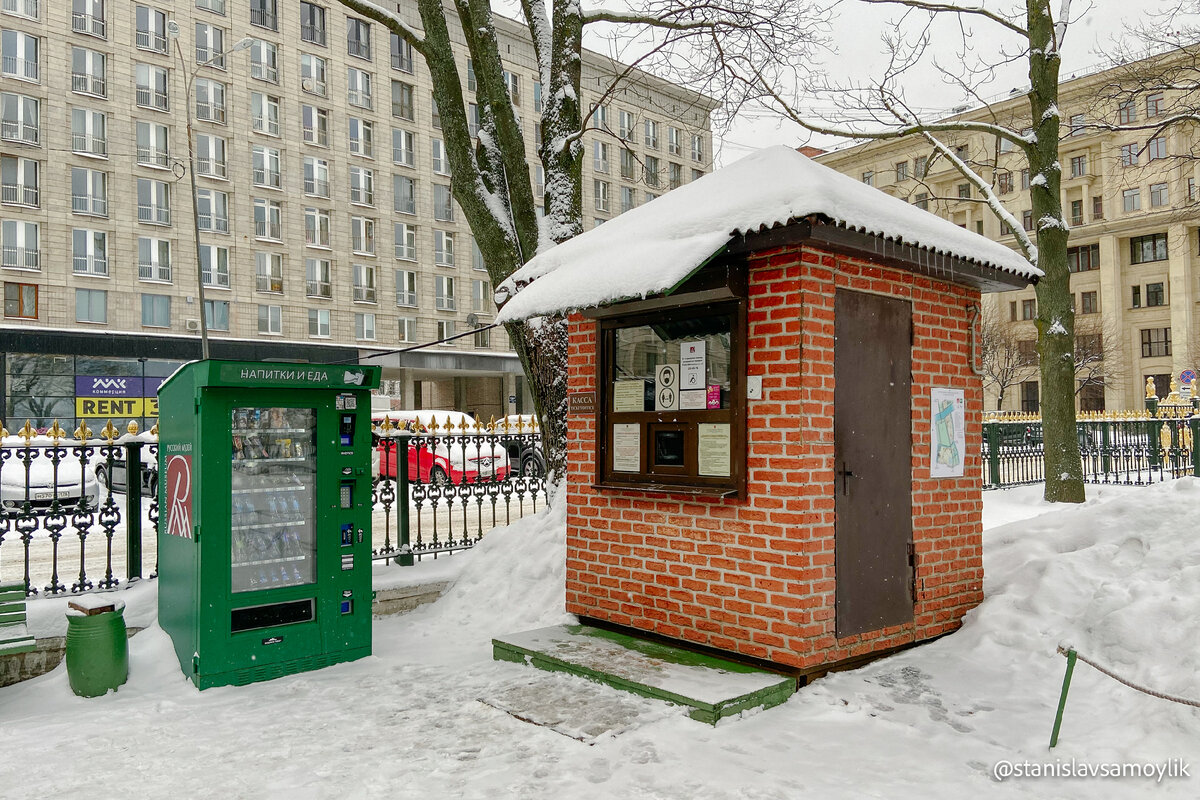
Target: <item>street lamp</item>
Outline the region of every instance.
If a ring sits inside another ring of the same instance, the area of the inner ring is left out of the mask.
[[[251,37],[246,37],[238,41],[225,53],[219,53],[189,70],[180,45],[180,28],[176,20],[170,20],[167,26],[168,37],[174,40],[182,74],[186,77],[184,97],[188,151],[188,172],[190,181],[194,247],[200,313],[202,358],[207,361],[210,357],[204,281],[200,255],[200,232],[197,203],[197,188],[195,174],[194,137],[191,110],[193,82],[199,70],[223,59],[225,55],[247,49],[257,41]]]

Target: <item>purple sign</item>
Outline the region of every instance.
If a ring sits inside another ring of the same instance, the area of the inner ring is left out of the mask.
[[[75,376],[75,392],[78,397],[143,397],[143,379],[139,377],[121,376]],[[162,379],[151,379],[160,382]]]

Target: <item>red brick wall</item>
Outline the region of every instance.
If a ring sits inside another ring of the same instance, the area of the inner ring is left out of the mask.
[[[798,245],[755,253],[749,262],[748,374],[763,376],[763,400],[748,402],[747,499],[686,498],[665,492],[595,488],[595,419],[574,413],[569,419],[567,610],[576,614],[792,666],[808,667],[935,636],[960,626],[963,614],[982,600],[980,447],[982,390],[969,365],[968,306],[980,302],[977,291]],[[913,536],[918,555],[917,596],[913,623],[837,640],[834,627],[833,326],[835,286],[909,299],[913,306]],[[929,479],[929,390],[932,386],[965,389],[967,430],[965,475],[961,479]],[[596,323],[575,314],[570,321],[569,392],[596,391]]]

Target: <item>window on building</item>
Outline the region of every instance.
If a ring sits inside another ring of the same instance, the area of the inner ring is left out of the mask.
[[[1093,196],[1092,201],[1092,220],[1100,220],[1104,219],[1103,196]]]
[[[678,128],[671,126],[667,126],[667,147],[669,155],[679,156],[681,153],[682,143],[682,132]]]
[[[454,233],[446,231],[434,230],[434,263],[439,266],[454,266]]]
[[[1141,347],[1141,354],[1143,358],[1166,356],[1171,356],[1171,328],[1140,329]]]
[[[107,234],[102,231],[83,229],[73,229],[72,237],[73,273],[85,275],[104,276],[109,275],[107,253]]]
[[[0,221],[0,267],[16,269],[40,270],[40,231],[38,223],[6,219]]]
[[[1166,397],[1169,393],[1172,374],[1166,374],[1146,375],[1143,379],[1143,386],[1146,382],[1146,379],[1150,379],[1155,387],[1155,393],[1157,397]]]
[[[473,336],[473,346],[476,348],[490,348],[490,329],[483,327],[481,323],[480,328],[476,330]]]
[[[224,233],[229,233],[229,202],[227,193],[207,188],[197,188],[196,201],[197,226],[202,231]]]
[[[255,252],[256,291],[263,293],[283,293],[283,254],[260,251]]]
[[[631,187],[621,186],[621,212],[624,213],[636,207],[636,191]]]
[[[1073,273],[1090,271],[1099,269],[1099,243],[1068,248],[1067,257],[1069,271]]]
[[[308,328],[310,337],[323,338],[327,338],[331,335],[330,312],[328,309],[308,309]]]
[[[301,87],[303,92],[323,97],[327,95],[327,81],[328,67],[325,59],[315,55],[303,53],[300,55],[301,77]]]
[[[436,325],[436,333],[437,339],[442,346],[451,347],[454,343],[451,341],[446,341],[455,335],[455,324],[453,320],[437,320]]]
[[[374,313],[354,313],[355,331],[355,339],[371,341],[375,340],[376,336],[375,326],[376,316]]]
[[[170,312],[171,298],[167,295],[141,294],[142,326],[149,327],[170,328]]]
[[[324,298],[328,299],[332,297],[331,269],[331,262],[326,259],[308,258],[306,262],[306,297]],[[326,327],[328,327],[328,317],[326,317]]]
[[[543,89],[541,81],[533,81],[533,102],[534,112],[539,114],[543,112]]]
[[[171,282],[171,242],[168,240],[149,237],[138,237],[138,272],[139,280],[146,281]]]
[[[1040,408],[1039,401],[1039,389],[1037,381],[1023,381],[1020,386],[1021,410],[1026,413],[1034,414],[1039,413]]]
[[[1146,307],[1157,307],[1167,305],[1165,290],[1165,283],[1159,282],[1146,284]]]
[[[330,237],[331,219],[329,210],[309,207],[305,209],[305,240],[308,247],[330,248]]]
[[[1021,301],[1021,320],[1035,320],[1037,316],[1037,303],[1036,299],[1025,299]]]
[[[323,147],[328,147],[329,125],[329,114],[327,110],[308,105],[302,105],[301,109],[302,115],[302,137],[305,142]]]
[[[351,105],[369,110],[373,108],[372,74],[354,67],[347,67],[347,102]]]
[[[610,210],[609,195],[610,184],[606,181],[594,180],[594,192],[593,190],[596,210],[606,212]]]
[[[1033,231],[1033,215],[1031,209],[1022,210],[1022,226],[1025,231]]]
[[[355,165],[351,165],[349,169],[350,185],[350,203],[358,205],[374,206],[375,202],[374,181],[374,170]]]
[[[139,4],[135,6],[135,44],[136,48],[165,54],[168,50],[167,28],[167,17],[165,12]]]
[[[0,155],[0,203],[8,205],[17,205],[38,208],[40,203],[40,164],[37,160],[8,155]]]
[[[402,307],[414,307],[418,306],[417,281],[417,272],[410,270],[396,270],[395,275],[397,296],[396,305]]]
[[[414,72],[413,50],[411,44],[392,31],[390,35],[390,58],[392,68],[410,74]]]
[[[413,215],[417,214],[416,187],[416,181],[411,177],[404,175],[393,175],[393,189],[394,211],[397,213]]]
[[[652,156],[645,156],[644,177],[645,182],[648,186],[657,187],[660,185],[660,176],[661,172],[660,163],[658,157]]]
[[[1133,189],[1127,189],[1122,191],[1123,211],[1127,213],[1141,210],[1140,189],[1135,188]]]
[[[204,22],[196,22],[195,27],[195,56],[196,64],[221,69],[225,67],[224,54],[225,31],[220,27]]]
[[[1078,136],[1086,133],[1086,118],[1084,114],[1076,114],[1069,117],[1069,136]]]
[[[1020,185],[1022,190],[1028,190],[1030,187],[1030,170],[1027,168],[1020,170]]]
[[[620,152],[620,176],[624,179],[633,180],[637,178],[638,167],[636,158],[633,152],[627,148],[622,148]]]
[[[77,288],[75,292],[76,302],[76,322],[107,323],[107,290]]]
[[[476,279],[472,279],[472,312],[481,313],[491,313],[494,309],[494,300],[490,282],[485,280]]]
[[[914,197],[914,205],[919,208],[927,211],[929,208],[929,198],[928,193],[921,192],[923,193],[917,193]]]
[[[1167,147],[1167,139],[1163,136],[1159,136],[1150,140],[1146,145],[1147,159],[1150,161],[1164,159],[1168,156]]]
[[[437,138],[431,139],[431,162],[434,173],[441,175],[450,175],[450,167],[448,157],[442,140]]]
[[[100,97],[107,97],[106,62],[106,55],[86,48],[72,47],[72,58],[71,86],[72,92]]]
[[[705,158],[705,154],[704,139],[702,134],[693,134],[691,137],[691,156],[693,161],[699,162],[703,162]]]
[[[169,107],[168,82],[168,69],[145,64],[135,64],[135,103],[140,107],[163,111],[167,111]]]
[[[392,104],[391,112],[394,117],[405,120],[411,121],[415,119],[415,91],[413,85],[403,81],[391,80]]]
[[[224,124],[226,120],[226,87],[224,83],[204,78],[198,78],[195,83],[195,111],[197,120]]]
[[[1081,303],[1080,314],[1092,314],[1099,313],[1098,302],[1098,291],[1085,291],[1080,293]]]
[[[280,131],[279,98],[258,92],[251,92],[251,107],[252,127],[254,131],[271,136],[278,136]]]
[[[170,185],[166,182],[149,179],[137,178],[137,185],[138,221],[142,223],[161,225],[171,225]]]
[[[1084,221],[1083,216],[1083,200],[1072,200],[1070,203],[1070,224],[1074,226],[1078,226],[1082,225]]]
[[[282,334],[282,307],[278,305],[257,305],[258,319],[257,330],[259,334],[272,335],[278,335]]]
[[[519,74],[506,70],[502,71],[502,77],[510,99],[514,106],[520,107],[521,103],[521,83]]]
[[[1136,103],[1132,100],[1121,102],[1118,106],[1118,120],[1119,124],[1124,125],[1130,124],[1136,122],[1138,118]]]
[[[256,38],[250,49],[250,74],[252,78],[272,83],[278,83],[278,53],[276,45]]]
[[[352,216],[350,220],[352,251],[357,254],[368,255],[374,255],[376,251],[375,244],[375,220],[370,218],[356,216]]]
[[[282,240],[282,207],[279,201],[263,198],[254,198],[253,205],[255,238],[278,241]]]
[[[1134,237],[1130,238],[1130,258],[1131,264],[1137,264],[1168,260],[1167,233],[1164,232]]]
[[[401,129],[392,129],[392,159],[395,164],[414,168],[416,161],[415,134],[409,131]]]
[[[277,0],[250,0],[250,18],[251,24],[273,31],[278,31]]]
[[[4,286],[4,316],[8,318],[33,319],[38,319],[38,285],[5,281]]]
[[[972,195],[971,187],[970,183],[961,183],[957,185],[957,196],[961,199],[970,199]]]
[[[353,302],[377,303],[376,266],[367,264],[352,264],[353,278]]]
[[[367,60],[371,60],[371,26],[366,20],[349,17],[347,21],[347,51],[349,55]]]
[[[1166,206],[1169,202],[1168,184],[1165,182],[1150,184],[1150,204],[1152,208],[1157,208]]]
[[[1075,178],[1082,177],[1087,175],[1087,155],[1072,156],[1070,162],[1070,174],[1071,178]]]
[[[370,158],[374,158],[373,141],[373,122],[355,117],[349,117],[348,122],[349,152],[354,155]]]
[[[914,177],[918,179],[922,179],[927,176],[928,168],[928,156],[920,156],[913,159],[914,171]]]
[[[330,197],[329,168],[327,160],[305,155],[303,162],[304,176],[304,191],[306,195],[325,198]]]
[[[908,179],[909,175],[909,165],[907,161],[896,162],[894,166],[895,174],[895,179],[897,183]]]
[[[1131,308],[1142,308],[1141,291],[1141,285],[1133,285],[1131,292]]]
[[[683,179],[683,168],[681,164],[672,162],[668,164],[668,178],[669,188],[673,189],[678,188],[682,185]]]
[[[255,144],[252,148],[252,179],[255,186],[277,189],[281,188],[282,183],[281,170],[281,153],[279,149]]]
[[[1001,195],[1010,194],[1013,190],[1013,177],[1011,172],[1005,171],[996,174],[997,193]]]
[[[476,271],[487,272],[487,267],[483,254],[476,241],[472,237],[472,269]]]
[[[442,184],[434,184],[433,188],[434,214],[434,219],[440,221],[454,221],[455,217],[454,210],[454,205],[450,186]]]
[[[862,173],[862,182],[866,185],[871,186],[875,186],[875,173],[869,170]]]
[[[657,150],[659,147],[659,122],[645,118],[643,126],[644,128],[644,145],[648,148]]]
[[[1162,92],[1154,92],[1146,96],[1146,115],[1147,119],[1157,117],[1163,114],[1165,110],[1164,97]]]
[[[607,143],[599,141],[593,141],[593,169],[595,173],[607,174],[609,171],[609,151]]]
[[[454,281],[454,277],[446,275],[434,275],[435,301],[435,309],[451,311],[456,310],[456,305]]]
[[[1122,166],[1126,167],[1138,165],[1139,146],[1135,143],[1120,145],[1120,162]]]
[[[1019,364],[1023,366],[1035,366],[1038,362],[1037,343],[1036,339],[1028,339],[1017,341],[1017,359]]]
[[[402,343],[411,343],[416,342],[416,319],[412,317],[398,317],[398,341]]]
[[[107,118],[104,112],[80,108],[73,108],[71,114],[72,152],[84,155],[99,157],[107,157]],[[137,154],[139,163],[148,163],[142,159],[141,140],[143,125],[148,131],[155,128],[161,129],[162,136],[160,140],[165,148],[166,126],[155,126],[145,123],[137,122],[138,149]],[[166,166],[157,162],[148,165],[155,166]]]
[[[197,8],[208,10],[221,15],[225,15],[226,11],[226,0],[195,0],[195,4]]]
[[[324,46],[326,45],[326,24],[325,9],[316,3],[303,0],[300,4],[300,28],[302,41]]]
[[[106,27],[105,0],[72,0],[72,31],[98,37],[99,38],[106,38]]]
[[[203,282],[206,287],[226,289],[230,288],[229,257],[228,248],[222,246],[202,244],[199,250],[199,260]]]
[[[415,261],[417,257],[416,228],[408,223],[394,223],[394,243],[395,255],[396,259]]]

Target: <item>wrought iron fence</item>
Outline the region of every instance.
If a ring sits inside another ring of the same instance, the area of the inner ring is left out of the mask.
[[[1084,482],[1103,484],[1144,485],[1182,476],[1200,475],[1200,464],[1194,444],[1200,436],[1200,418],[1189,404],[1153,404],[1144,412],[1085,413],[1080,415],[1076,427]],[[1042,425],[1038,416],[1016,416],[985,418],[982,445],[983,486],[988,489],[1040,482],[1045,479]]]
[[[131,423],[123,436],[110,422],[98,436],[84,425],[70,435],[56,423],[42,434],[28,424],[14,436],[0,427],[0,576],[6,581],[22,580],[27,596],[50,596],[111,588],[142,576],[142,528],[154,530],[157,522],[157,444],[155,435],[138,434],[136,423]]]
[[[372,494],[376,510],[383,513],[384,546],[374,549],[374,558],[408,565],[421,558],[471,548],[492,527],[506,524],[535,511],[546,502],[546,480],[541,431],[535,418],[520,418],[512,422],[469,423],[465,419],[455,426],[450,419],[423,424],[411,413],[396,426],[386,416],[374,430],[373,444],[378,465]]]

